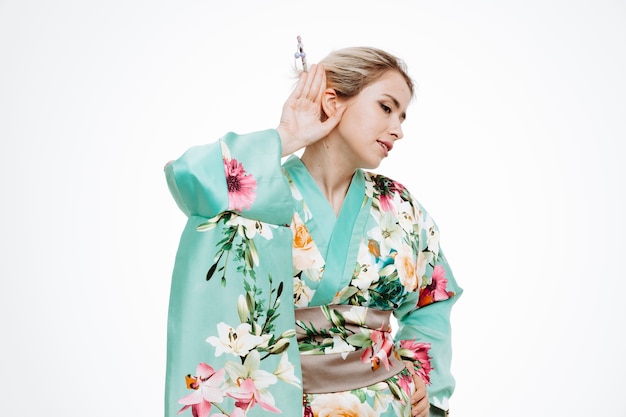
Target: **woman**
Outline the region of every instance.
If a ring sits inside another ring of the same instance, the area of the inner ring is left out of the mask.
[[[444,415],[455,384],[450,372],[450,309],[461,292],[439,247],[439,231],[430,216],[400,183],[362,169],[375,169],[403,135],[401,127],[414,87],[401,60],[375,48],[348,48],[334,52],[301,76],[296,87],[285,103],[278,128],[244,135],[229,133],[215,143],[193,148],[165,167],[170,192],[189,219],[182,236],[173,273],[168,324],[166,416],[191,412],[193,416],[227,415],[232,417],[266,415],[270,412],[291,416],[413,416]],[[292,154],[281,167],[281,158],[304,148],[301,159]],[[397,318],[398,330],[392,333],[390,314]]]

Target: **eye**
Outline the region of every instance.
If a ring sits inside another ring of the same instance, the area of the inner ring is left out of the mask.
[[[383,111],[388,114],[392,111],[390,107],[382,103],[380,103],[380,105]]]

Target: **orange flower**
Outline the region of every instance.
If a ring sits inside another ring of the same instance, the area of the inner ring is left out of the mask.
[[[311,236],[306,228],[303,224],[295,224],[295,230],[293,244],[294,249],[305,250],[309,250],[311,247],[313,242]]]
[[[354,417],[375,417],[377,414],[367,402],[362,403],[357,396],[347,392],[342,392],[338,393],[316,395],[311,403],[311,407],[314,417],[331,416]]]
[[[413,254],[409,247],[403,245],[398,251],[394,259],[394,264],[398,273],[398,275],[403,286],[409,291],[415,291],[421,285],[418,267],[413,257]],[[420,260],[418,254],[418,263]]]
[[[294,237],[292,245],[293,255],[293,264],[296,269],[302,271],[308,271],[309,277],[311,279],[319,279],[319,275],[324,265],[324,261],[311,236],[305,225],[296,218],[292,225],[292,229]]]
[[[368,248],[369,252],[375,257],[378,258],[381,256],[380,247],[379,243],[373,239],[369,239],[368,244]]]

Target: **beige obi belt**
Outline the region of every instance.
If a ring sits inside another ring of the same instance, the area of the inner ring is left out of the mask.
[[[384,381],[398,373],[406,367],[395,350],[390,322],[391,311],[384,311],[360,306],[342,305],[330,305],[295,309],[297,339],[299,346],[302,370],[303,387],[304,393],[324,393],[346,391],[375,384]]]

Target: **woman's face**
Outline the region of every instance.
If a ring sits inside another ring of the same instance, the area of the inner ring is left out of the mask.
[[[406,111],[411,98],[410,90],[403,76],[396,71],[388,71],[380,79],[364,88],[358,95],[348,99],[338,99],[338,105],[345,105],[346,109],[336,129],[342,140],[342,153],[355,168],[373,169],[379,166],[383,158],[388,156],[394,145],[395,141],[403,137],[401,125],[406,116]]]

